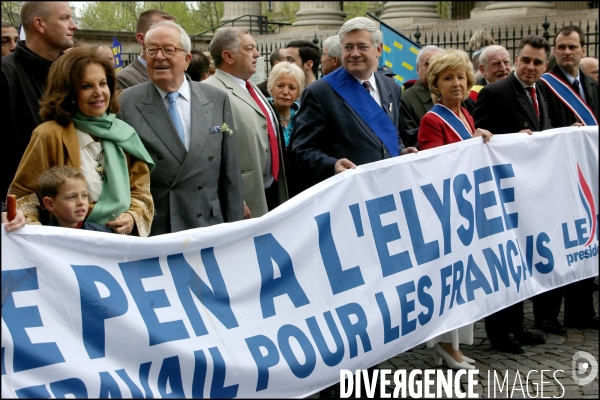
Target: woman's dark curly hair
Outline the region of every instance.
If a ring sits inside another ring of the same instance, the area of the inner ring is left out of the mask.
[[[78,91],[81,89],[84,72],[88,65],[95,64],[102,66],[105,71],[108,86],[111,96],[107,112],[112,113],[117,113],[120,107],[117,97],[116,75],[112,64],[105,59],[99,58],[91,47],[76,47],[61,55],[51,66],[47,80],[45,92],[40,101],[40,115],[44,121],[54,120],[62,126],[68,126],[77,110]]]

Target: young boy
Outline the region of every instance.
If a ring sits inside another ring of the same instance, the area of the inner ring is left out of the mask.
[[[38,189],[39,195],[45,207],[52,215],[48,225],[105,232],[113,232],[110,228],[91,222],[85,221],[89,207],[87,195],[87,186],[85,176],[81,172],[74,168],[69,166],[55,166],[43,173],[38,181]]]

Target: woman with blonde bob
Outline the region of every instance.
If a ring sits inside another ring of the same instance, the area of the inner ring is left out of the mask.
[[[424,150],[476,137],[482,136],[484,143],[489,141],[492,135],[489,131],[481,129],[475,129],[473,119],[461,104],[467,97],[474,82],[473,68],[466,51],[450,49],[444,53],[435,54],[429,61],[428,82],[434,103],[433,108],[425,114],[421,121],[418,135],[419,149]],[[434,358],[437,365],[441,365],[443,359],[450,368],[457,369],[474,369],[474,360],[463,355],[459,348],[459,343],[468,344],[473,344],[473,323],[445,333],[427,341],[427,346],[433,349]]]
[[[299,104],[296,101],[300,96],[304,88],[305,76],[302,70],[295,64],[283,60],[274,66],[267,82],[267,88],[271,95],[268,100],[276,111],[279,123],[284,136],[286,149],[289,145],[294,126],[296,114],[299,108]]]
[[[57,59],[50,68],[45,92],[40,102],[40,114],[45,122],[35,128],[28,146],[22,158],[9,191],[17,196],[17,208],[23,211],[28,224],[47,223],[48,214],[39,202],[37,182],[43,172],[57,165],[72,166],[83,173],[87,182],[87,194],[90,205],[87,217],[88,221],[111,227],[115,233],[148,236],[154,212],[154,205],[150,190],[150,173],[154,163],[134,129],[123,121],[115,119],[120,107],[116,94],[116,78],[113,65],[106,59],[97,55],[92,48],[76,47]]]
[[[469,113],[461,104],[468,97],[470,89],[475,81],[471,62],[469,61],[467,53],[461,50],[450,49],[445,52],[434,55],[429,61],[428,82],[434,104],[433,108],[422,118],[419,129],[418,138],[420,149],[424,150],[472,138],[482,136],[484,143],[488,142],[492,135],[489,131],[482,129],[475,129],[474,121]]]

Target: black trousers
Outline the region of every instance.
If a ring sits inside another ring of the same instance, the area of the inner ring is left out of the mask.
[[[565,299],[565,305],[564,314],[565,322],[573,323],[587,320],[595,316],[595,312],[593,304],[593,290],[594,278],[588,278],[586,279],[571,283],[563,287],[557,288],[538,295],[532,298],[534,310],[534,318],[537,323],[543,322],[544,320],[557,318],[560,312],[563,294]]]
[[[265,189],[265,194],[268,210],[269,211],[273,210],[275,208],[279,205],[279,194],[278,185],[279,185],[277,181],[274,181],[270,187]]]
[[[522,328],[524,319],[523,302],[521,301],[486,317],[485,322],[486,332],[491,342],[501,340],[510,333],[519,332]]]

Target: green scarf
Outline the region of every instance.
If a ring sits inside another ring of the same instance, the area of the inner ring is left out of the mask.
[[[153,161],[133,127],[116,118],[116,114],[107,113],[100,117],[90,117],[77,112],[73,118],[74,127],[81,131],[100,138],[104,152],[106,177],[103,181],[102,190],[99,198],[87,220],[102,225],[111,220],[112,213],[117,216],[131,208],[131,193],[128,166],[124,151],[134,157],[147,163],[151,172],[155,166]]]

